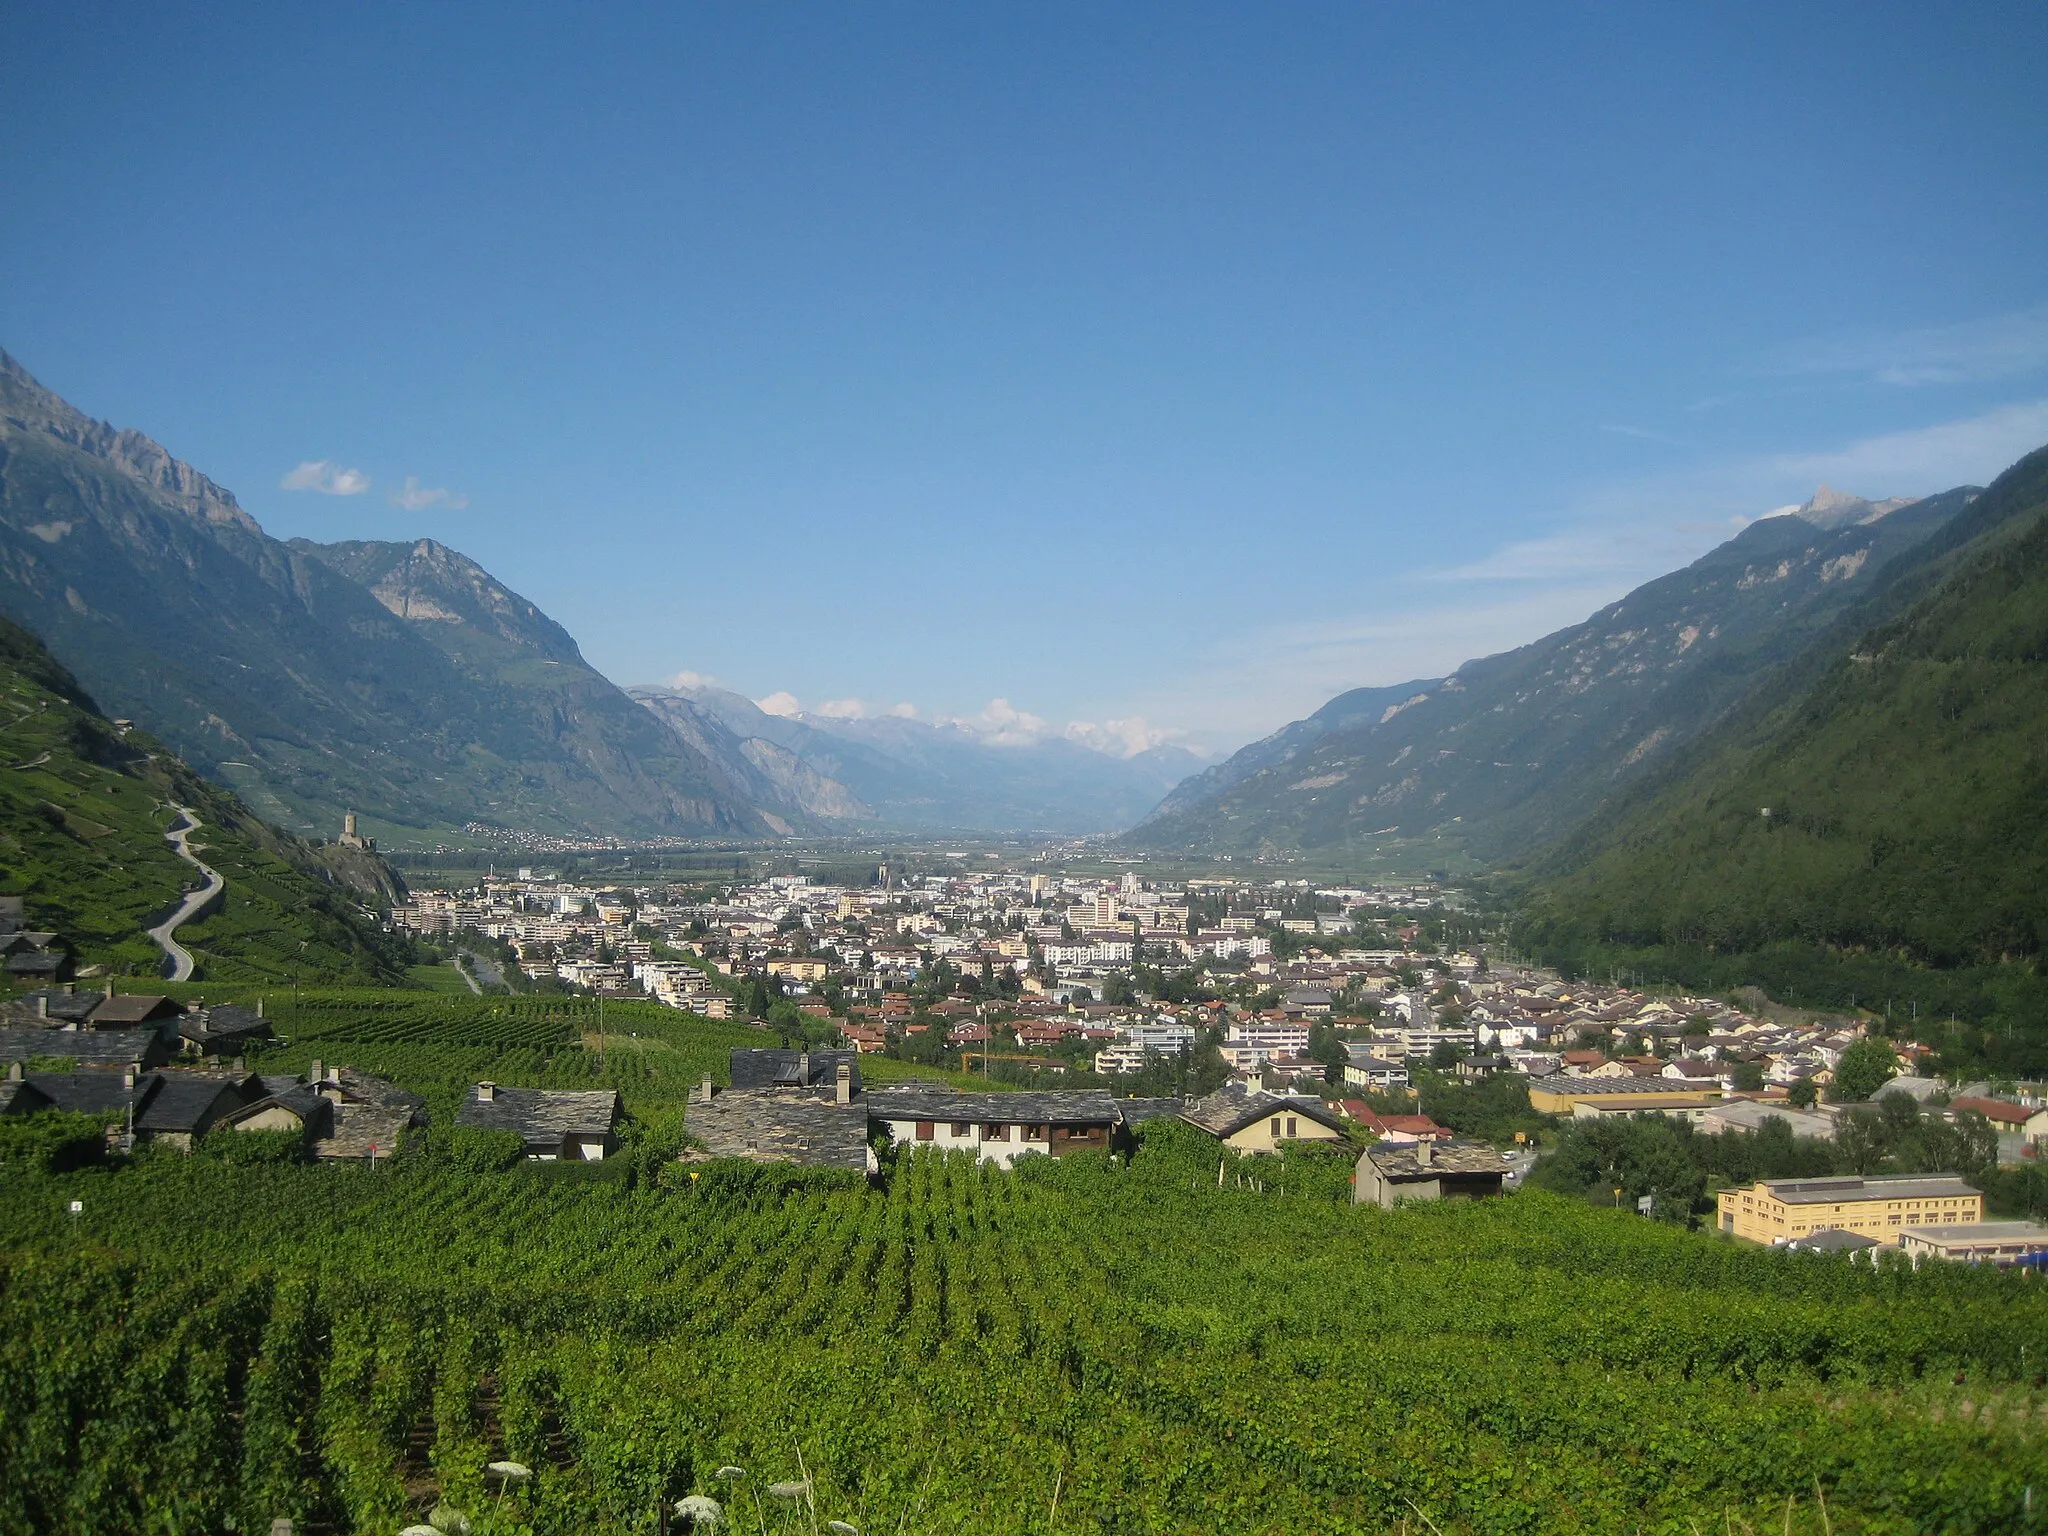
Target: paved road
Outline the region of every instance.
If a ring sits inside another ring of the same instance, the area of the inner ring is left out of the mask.
[[[465,951],[461,954],[469,962],[468,969],[484,986],[495,988],[505,986],[505,979],[499,963],[493,959],[475,952]]]
[[[195,964],[189,952],[175,941],[174,932],[209,903],[224,889],[225,879],[191,853],[188,841],[191,833],[203,825],[189,808],[178,806],[180,821],[164,834],[179,856],[199,870],[206,883],[190,893],[166,922],[150,930],[148,935],[165,953],[171,963],[170,980],[185,981],[191,978]]]
[[[482,996],[483,992],[476,978],[464,964],[462,955],[458,954],[454,963],[457,970],[467,984],[472,994]]]

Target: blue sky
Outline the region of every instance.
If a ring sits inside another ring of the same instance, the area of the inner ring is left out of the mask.
[[[544,606],[621,683],[696,672],[753,695],[968,718],[1004,708],[1129,744],[1169,736],[1214,751],[1276,727],[1345,687],[1431,674],[1562,625],[1826,481],[1877,497],[1983,479],[2048,437],[2048,11],[2038,6],[1560,7],[1167,6],[97,7],[15,4],[1,23],[0,344],[86,411],[148,432],[225,484],[278,536],[442,539]]]

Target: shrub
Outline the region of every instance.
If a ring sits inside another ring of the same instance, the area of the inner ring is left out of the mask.
[[[306,1144],[302,1133],[286,1130],[242,1131],[227,1130],[202,1138],[199,1146],[202,1154],[220,1161],[240,1166],[295,1163],[306,1160]]]

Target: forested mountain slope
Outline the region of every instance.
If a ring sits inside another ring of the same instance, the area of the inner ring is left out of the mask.
[[[387,601],[400,562],[363,545],[332,553],[270,539],[227,492],[137,432],[117,431],[74,410],[0,352],[0,611],[35,630],[110,710],[150,727],[200,772],[237,786],[267,818],[302,831],[328,831],[348,808],[387,824],[437,829],[473,821],[546,831],[648,834],[769,830],[754,808],[724,793],[716,773],[583,663],[559,626],[438,545],[406,567],[452,620],[395,613]]]
[[[33,635],[0,618],[0,889],[23,895],[28,928],[56,931],[81,962],[119,974],[156,975],[163,956],[145,932],[167,914],[196,875],[163,838],[178,805],[192,808],[203,827],[192,837],[193,850],[228,882],[219,910],[180,929],[177,940],[194,953],[202,978],[397,981],[403,958],[360,905],[396,891],[395,877],[376,855],[335,846],[312,846],[266,827],[231,794],[208,783],[138,729],[119,731]]]
[[[1379,835],[1440,837],[1442,847],[1492,861],[1522,856],[1567,833],[1606,798],[1666,760],[1745,695],[1759,674],[1799,653],[1971,500],[1972,487],[1918,501],[1873,503],[1825,492],[1797,514],[1763,519],[1686,568],[1650,582],[1583,622],[1514,651],[1467,663],[1441,682],[1398,699],[1371,694],[1376,710],[1351,711],[1332,728],[1310,732],[1305,721],[1253,746],[1172,798],[1126,838],[1132,846],[1246,851],[1356,847]]]
[[[1555,949],[1605,942],[1739,951],[1789,941],[1899,954],[1938,966],[2037,962],[2048,942],[2048,449],[2039,450],[2002,476],[1908,568],[1902,566],[1805,659],[1766,681],[1749,703],[1700,741],[1689,762],[1646,788],[1612,820],[1588,827],[1542,867],[1530,935]]]

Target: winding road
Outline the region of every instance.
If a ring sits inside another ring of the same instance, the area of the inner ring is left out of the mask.
[[[206,883],[189,893],[175,912],[162,924],[150,930],[147,935],[164,951],[171,964],[168,980],[185,981],[191,978],[195,966],[191,954],[174,940],[176,930],[194,917],[215,899],[225,887],[224,878],[193,854],[188,841],[191,833],[203,825],[188,807],[175,806],[181,820],[164,834],[179,856],[199,870]]]

